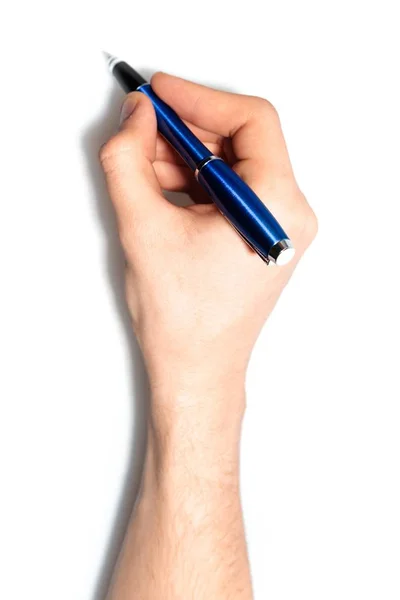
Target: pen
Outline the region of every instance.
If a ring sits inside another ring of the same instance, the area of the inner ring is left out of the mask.
[[[144,78],[125,62],[106,53],[109,69],[126,93],[140,91],[150,98],[156,113],[158,130],[192,170],[197,181],[205,190],[223,215],[247,243],[267,264],[271,262],[280,265],[287,264],[296,252],[289,238],[272,214],[254,192],[231,168],[223,159],[212,154],[207,148],[191,131],[180,118],[177,113],[157,96],[150,85]]]

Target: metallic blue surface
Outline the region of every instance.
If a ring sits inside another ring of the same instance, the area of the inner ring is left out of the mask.
[[[213,155],[189,129],[175,112],[157,96],[149,84],[145,83],[136,89],[149,97],[155,108],[159,131],[183,158],[193,171],[199,166],[198,180],[213,200],[222,213],[239,233],[264,260],[268,261],[271,248],[277,243],[288,238],[285,232],[267,208],[246,183],[222,160],[212,160],[203,166],[199,165],[206,158]]]
[[[158,128],[160,132],[173,146],[193,171],[196,169],[197,164],[205,158],[212,154],[204,145],[190,130],[170,107],[157,96],[149,84],[139,86],[138,91],[142,92],[150,98],[155,108],[157,119]]]
[[[270,212],[248,185],[222,160],[213,160],[205,165],[201,170],[198,177],[198,181],[205,189],[223,214],[261,257],[268,261],[269,252],[274,244],[288,237],[282,228]]]

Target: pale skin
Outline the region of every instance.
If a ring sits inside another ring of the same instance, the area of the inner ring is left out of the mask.
[[[158,72],[150,82],[157,94],[173,107],[212,152],[223,156],[266,204],[290,236],[296,248],[296,257],[285,267],[267,266],[243,241],[194,183],[193,175],[157,132],[155,114],[149,99],[139,92],[128,95],[123,106],[120,131],[102,147],[100,156],[110,194],[116,213],[120,237],[126,259],[126,294],[134,330],[142,350],[149,377],[151,393],[148,424],[148,440],[141,492],[131,519],[109,591],[108,600],[249,600],[253,597],[239,493],[239,449],[241,425],[245,407],[245,379],[248,362],[258,334],[302,256],[317,233],[316,217],[296,184],[276,110],[267,100],[217,91]],[[198,204],[183,209],[166,201],[161,190],[188,191]]]

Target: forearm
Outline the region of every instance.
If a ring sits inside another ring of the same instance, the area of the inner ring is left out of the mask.
[[[213,391],[175,394],[175,398],[164,398],[171,393],[158,391],[153,394],[148,429],[147,453],[141,492],[126,538],[109,596],[110,600],[145,600],[218,599],[250,600],[252,595],[239,492],[239,440],[244,401],[243,385],[236,385]]]

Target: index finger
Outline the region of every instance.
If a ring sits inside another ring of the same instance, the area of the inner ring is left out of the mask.
[[[151,84],[155,92],[183,118],[198,127],[215,134],[232,139],[233,152],[238,161],[257,161],[258,166],[262,166],[275,173],[284,171],[291,173],[291,165],[281,127],[279,118],[273,106],[267,101],[260,98],[220,91],[163,73],[156,73],[151,80]]]

